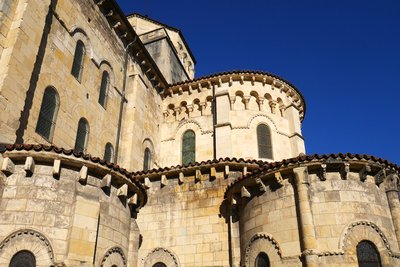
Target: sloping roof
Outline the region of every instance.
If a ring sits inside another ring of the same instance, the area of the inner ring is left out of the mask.
[[[146,20],[153,23],[166,28],[172,31],[173,31],[177,32],[182,40],[188,51],[190,55],[193,60],[194,65],[195,64],[197,63],[196,59],[189,46],[180,29],[167,25],[156,20],[140,14],[138,13],[134,13],[127,15],[127,18],[134,17],[138,17],[144,20]]]

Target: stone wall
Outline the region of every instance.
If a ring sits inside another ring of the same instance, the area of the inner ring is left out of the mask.
[[[256,128],[260,124],[266,124],[270,127],[273,159],[261,159],[272,161],[296,156],[305,152],[304,143],[301,133],[301,124],[303,103],[296,91],[288,85],[282,84],[278,85],[278,80],[266,74],[246,73],[237,73],[216,75],[213,77],[196,80],[172,86],[163,96],[163,105],[164,119],[161,130],[162,139],[161,148],[161,159],[164,166],[181,164],[181,144],[184,131],[190,129],[196,133],[196,161],[206,160],[214,157],[213,152],[213,101],[213,86],[216,94],[216,158],[235,157],[249,159],[259,159]]]
[[[223,201],[224,192],[226,185],[245,172],[254,170],[259,165],[249,162],[219,161],[212,163],[204,163],[184,168],[178,168],[166,169],[162,172],[150,172],[137,176],[148,186],[149,201],[141,211],[138,217],[138,224],[144,239],[139,251],[139,266],[152,267],[157,261],[170,262],[171,266],[230,266],[238,266],[239,258],[239,230],[229,223],[229,209]]]
[[[0,236],[1,247],[0,252],[0,261],[2,265],[8,265],[11,258],[16,252],[25,249],[31,251],[35,255],[38,266],[53,266],[53,264],[66,264],[66,266],[110,266],[114,264],[118,266],[136,266],[139,232],[135,224],[136,209],[144,205],[146,197],[144,189],[137,183],[133,183],[123,174],[99,163],[93,162],[94,158],[87,160],[71,155],[70,151],[44,149],[39,146],[27,146],[4,152],[1,158],[2,183],[3,189],[0,205],[1,210],[0,223],[1,227]]]
[[[379,160],[349,154],[338,156],[305,157],[293,161],[289,160],[272,165],[266,165],[263,171],[239,180],[229,188],[226,195],[239,215],[241,250],[241,264],[247,266],[253,263],[260,252],[267,253],[272,266],[302,266],[302,262],[308,266],[335,265],[358,266],[356,248],[360,241],[367,240],[375,244],[383,266],[394,266],[399,264],[398,230],[400,226],[399,222],[398,177],[395,169]]]

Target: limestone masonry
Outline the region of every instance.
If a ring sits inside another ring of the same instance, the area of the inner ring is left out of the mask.
[[[293,84],[273,74],[257,71],[231,71],[195,78],[196,60],[180,30],[139,14],[125,16],[114,0],[1,0],[0,9],[0,266],[97,266],[112,267],[245,266],[254,267],[277,266],[400,266],[400,234],[399,167],[385,160],[367,155],[352,154],[306,155],[301,129],[306,110],[305,101],[301,93]]]

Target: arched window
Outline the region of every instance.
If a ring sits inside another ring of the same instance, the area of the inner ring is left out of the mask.
[[[113,162],[114,151],[113,147],[111,143],[107,143],[105,147],[104,158],[105,160],[109,162]]]
[[[161,262],[158,262],[156,263],[151,267],[167,267],[167,265]]]
[[[81,118],[79,121],[78,126],[75,145],[74,150],[78,152],[84,152],[86,151],[89,133],[89,125],[86,119],[85,118]]]
[[[146,171],[150,169],[151,165],[151,152],[149,148],[146,148],[144,152],[144,157],[143,170]]]
[[[100,88],[99,97],[98,102],[104,107],[106,106],[106,102],[108,91],[110,80],[110,79],[109,75],[107,71],[104,71],[102,75],[102,78]]]
[[[188,130],[183,134],[182,143],[182,165],[186,165],[195,162],[195,134],[192,130]]]
[[[57,115],[59,106],[59,99],[58,94],[55,89],[51,87],[47,87],[44,93],[42,101],[38,120],[36,128],[36,132],[49,141],[51,141],[54,130]]]
[[[262,252],[260,252],[257,256],[255,262],[255,267],[268,267],[270,266],[269,259],[268,255],[266,253]]]
[[[31,252],[26,250],[22,250],[22,251],[17,252],[12,258],[10,262],[9,267],[36,267],[36,261],[35,257]]]
[[[81,81],[82,71],[83,71],[83,67],[85,52],[85,47],[82,41],[80,40],[78,40],[76,46],[71,74],[79,81]]]
[[[257,138],[258,148],[259,158],[266,158],[271,159],[273,158],[272,151],[272,146],[270,128],[265,124],[259,124],[257,128]]]
[[[364,240],[360,242],[359,242],[356,248],[357,252],[358,265],[361,267],[369,267],[371,266],[376,267],[380,267],[381,265],[379,253],[376,248],[376,247],[373,243],[369,241]]]

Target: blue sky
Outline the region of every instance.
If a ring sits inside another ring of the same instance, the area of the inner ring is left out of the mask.
[[[302,128],[305,139],[307,153],[330,153],[345,152],[370,154],[384,158],[400,165],[399,119],[400,77],[400,0],[371,0],[367,1],[349,0],[324,1],[318,0],[246,0],[205,0],[199,1],[167,0],[117,0],[126,14],[136,12],[148,15],[152,18],[169,25],[181,29],[197,60],[196,71],[197,77],[223,71],[238,69],[262,70],[276,74],[293,83],[304,95],[307,105],[307,112]]]

